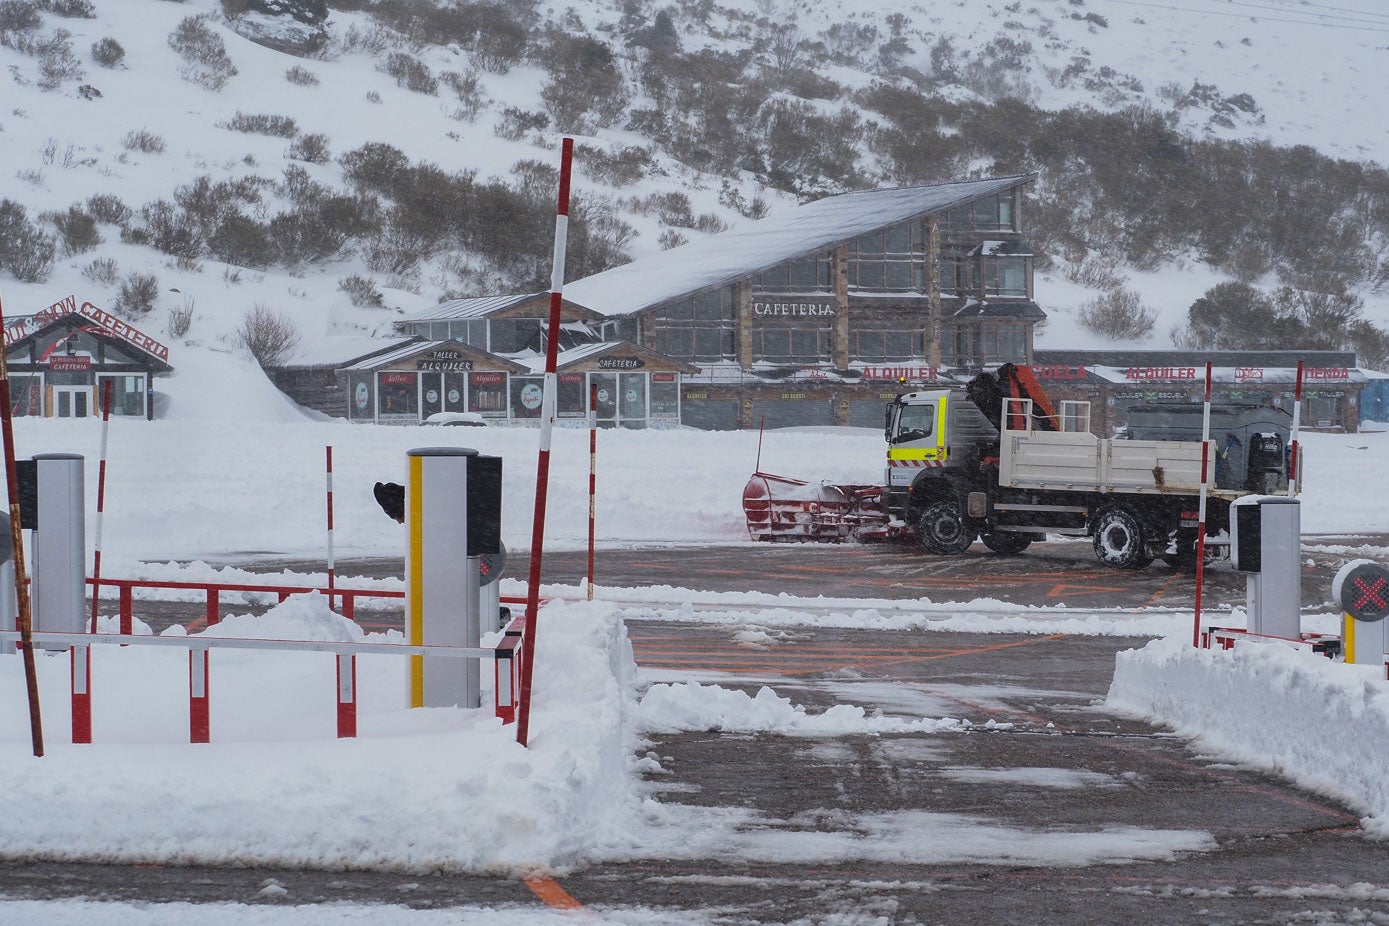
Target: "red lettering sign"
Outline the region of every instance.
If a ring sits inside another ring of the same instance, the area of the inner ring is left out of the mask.
[[[651,375],[651,382],[676,382],[676,373],[659,373],[653,372]]]
[[[502,373],[486,373],[476,372],[470,374],[470,383],[474,385],[500,385],[505,383],[506,374]]]
[[[384,385],[413,385],[415,382],[415,373],[385,372],[380,374],[380,382]]]
[[[1304,368],[1303,374],[1305,379],[1325,381],[1331,380],[1350,381],[1350,372],[1348,368]]]
[[[91,368],[92,358],[86,355],[72,356],[62,354],[51,357],[48,362],[52,371],[86,371]]]
[[[1030,367],[1034,374],[1039,380],[1082,380],[1087,378],[1088,374],[1083,365],[1073,367],[1065,365],[1043,365]]]
[[[1250,367],[1237,367],[1235,370],[1235,381],[1240,382],[1261,381],[1264,376],[1264,371],[1262,368]]]
[[[1125,373],[1125,379],[1132,381],[1196,380],[1196,367],[1129,367]]]

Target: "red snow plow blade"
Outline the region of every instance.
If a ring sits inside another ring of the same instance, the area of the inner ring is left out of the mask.
[[[811,484],[802,480],[758,472],[750,478],[743,491],[743,507],[752,539],[760,541],[802,541],[839,542],[845,540],[881,540],[896,536],[899,532],[891,526],[882,504],[882,487],[873,485],[847,485]]]

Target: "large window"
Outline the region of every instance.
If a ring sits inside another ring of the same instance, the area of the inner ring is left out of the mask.
[[[954,293],[965,294],[977,291],[973,273],[974,263],[968,256],[960,255],[948,255],[941,258],[941,277],[940,288],[942,293]]]
[[[851,291],[886,292],[926,292],[926,249],[924,224],[918,220],[887,228],[856,240],[849,245],[848,284]]]
[[[530,318],[496,319],[490,321],[491,337],[491,353],[512,353],[528,350],[541,350],[543,344],[541,336],[542,320]]]
[[[894,330],[851,330],[850,335],[850,359],[868,362],[901,361],[924,357],[924,333],[919,330],[898,329]]]
[[[754,275],[752,285],[754,292],[785,294],[800,293],[830,293],[834,292],[833,279],[833,266],[831,254],[807,255],[779,265]]]
[[[944,225],[945,229],[950,231],[993,230],[1016,230],[1012,190],[995,195],[987,196],[951,210],[946,214]]]
[[[661,306],[656,310],[655,333],[657,350],[670,356],[700,362],[713,362],[736,358],[736,321],[731,287],[705,290]]]
[[[984,257],[982,263],[982,271],[985,293],[993,295],[1025,297],[1027,293],[1026,259],[1021,257]]]
[[[1026,340],[1026,322],[1007,322],[985,321],[976,323],[959,324],[943,331],[942,344],[942,363],[947,365],[966,366],[977,366],[1011,361],[1016,362],[1025,360]]]
[[[832,331],[829,326],[810,326],[768,325],[754,327],[752,331],[754,361],[766,361],[778,363],[813,363],[828,362],[831,358],[830,348]]]

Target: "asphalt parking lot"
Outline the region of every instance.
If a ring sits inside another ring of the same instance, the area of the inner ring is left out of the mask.
[[[970,720],[971,728],[939,734],[817,737],[696,732],[652,736],[649,748],[662,770],[647,776],[659,801],[690,814],[735,807],[751,821],[734,846],[693,857],[636,857],[581,869],[539,882],[452,876],[408,877],[393,873],[147,868],[8,860],[0,865],[0,892],[11,896],[260,902],[260,886],[271,877],[288,889],[287,902],[403,902],[418,907],[532,905],[579,906],[603,920],[636,911],[689,923],[1288,923],[1389,923],[1389,851],[1363,834],[1349,809],[1262,772],[1225,763],[1166,731],[1102,711],[1116,650],[1145,644],[1145,638],[796,628],[751,647],[734,626],[629,619],[636,659],[651,680],[700,678],[751,692],[764,684],[814,712],[845,702],[892,716],[950,716]],[[1098,607],[1189,607],[1192,578],[1160,565],[1135,573],[1102,572],[1079,543],[1040,544],[1023,557],[927,557],[879,547],[748,546],[607,551],[599,553],[597,586],[668,584],[711,591],[748,590],[842,597],[972,599]],[[1304,561],[1304,605],[1317,606],[1341,560],[1348,538],[1311,544]],[[762,839],[837,838],[859,850],[792,861],[758,850]],[[1244,577],[1219,566],[1208,571],[1210,608],[1243,603]],[[546,555],[546,582],[577,582],[586,558],[577,552]],[[1168,857],[1150,858],[1137,848],[1149,833],[1175,834],[1191,844]],[[399,574],[400,562],[340,563],[339,575]],[[1097,838],[1107,847],[1086,862],[1066,853]],[[994,847],[974,858],[960,847],[976,837]],[[896,854],[871,848],[884,837],[912,848]],[[524,574],[519,555],[510,574]]]

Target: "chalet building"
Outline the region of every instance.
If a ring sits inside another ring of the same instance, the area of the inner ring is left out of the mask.
[[[682,418],[685,425],[726,429],[767,425],[881,424],[882,404],[900,379],[950,381],[954,374],[1005,361],[1025,362],[1031,354],[1034,327],[1046,315],[1033,299],[1033,257],[1023,237],[1023,189],[1036,179],[1032,174],[913,188],[849,193],[831,197],[565,285],[565,301],[586,307],[642,346],[699,368],[682,379]]]
[[[4,347],[10,382],[11,411],[15,416],[84,417],[100,415],[109,389],[110,415],[154,418],[154,378],[172,371],[167,347],[121,319],[85,301],[79,305],[75,296],[70,296],[31,316],[10,318],[4,331]]]
[[[691,426],[726,429],[757,425],[880,424],[883,403],[902,379],[950,381],[988,364],[1029,359],[1034,325],[1046,317],[1033,296],[1032,255],[1022,235],[1023,191],[1036,175],[836,195],[566,285],[561,310],[558,418],[585,419],[592,410],[602,425],[623,427]],[[282,390],[309,407],[358,420],[410,422],[457,408],[522,424],[540,414],[536,396],[546,346],[550,293],[465,298],[446,302],[397,324],[406,341],[324,347],[317,355],[270,373]],[[460,369],[438,368],[440,351],[456,353]]]
[[[277,386],[301,404],[352,421],[415,425],[440,414],[469,413],[500,424],[540,423],[550,294],[541,294],[457,300],[440,304],[400,324],[403,336],[395,339],[331,338],[313,347],[311,353],[269,373]],[[659,428],[680,425],[680,379],[698,368],[620,338],[635,322],[605,319],[582,306],[564,303],[561,314],[561,341],[557,354],[557,424],[586,425],[591,411],[602,427]]]
[[[1036,350],[1031,361],[1034,372],[1053,400],[1071,399],[1090,401],[1092,428],[1097,434],[1110,435],[1126,423],[1126,412],[1131,406],[1159,402],[1200,403],[1204,401],[1205,364],[1212,364],[1212,398],[1214,402],[1274,405],[1293,412],[1298,362],[1303,365],[1301,427],[1318,430],[1357,431],[1360,423],[1360,393],[1369,380],[1357,366],[1354,352],[1326,351],[1108,351]]]

